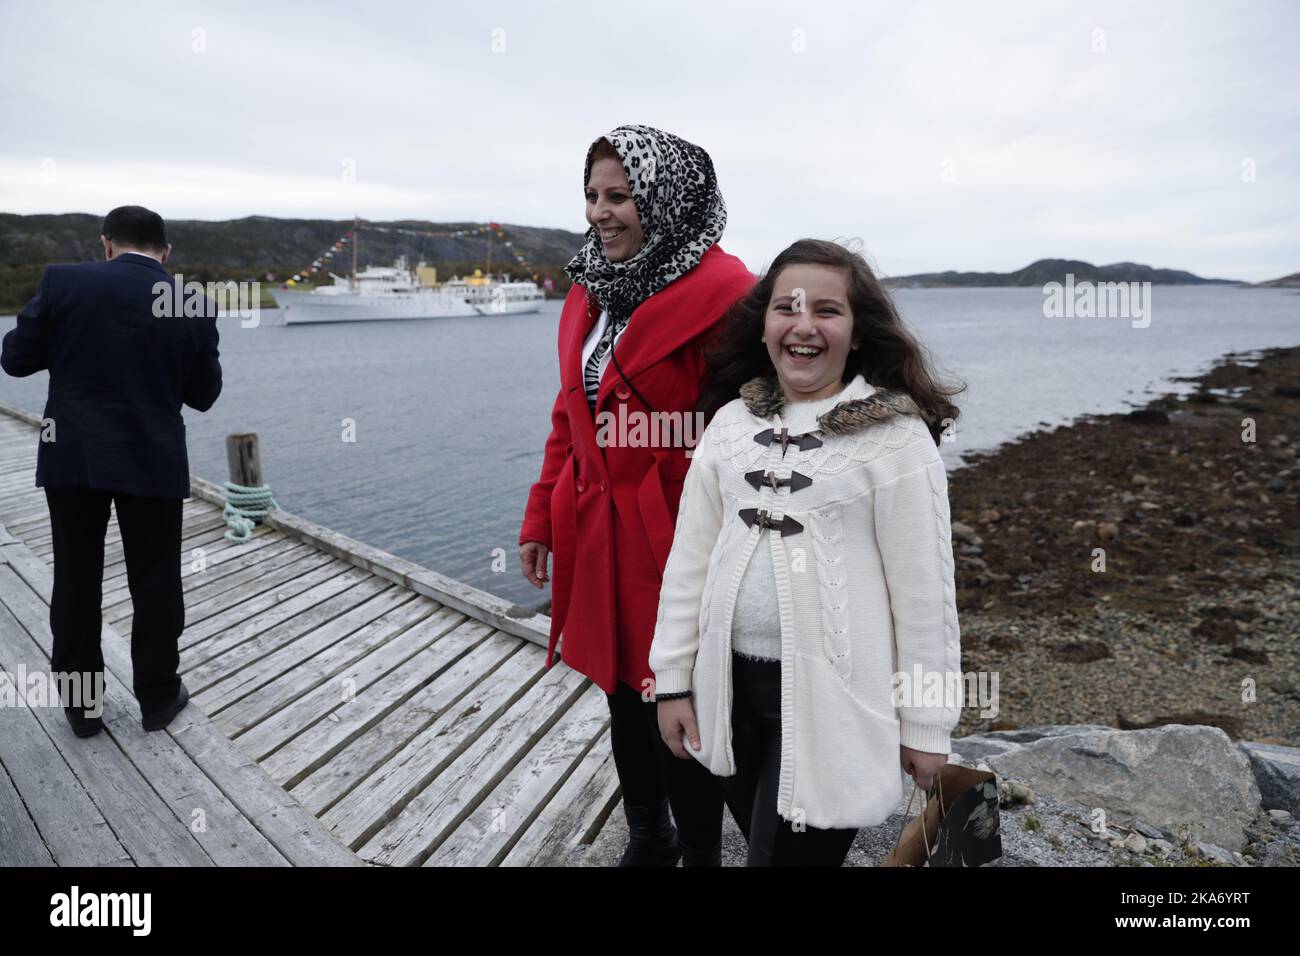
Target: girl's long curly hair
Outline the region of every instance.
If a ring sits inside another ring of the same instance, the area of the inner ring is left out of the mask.
[[[966,383],[941,383],[934,374],[928,352],[905,326],[894,304],[861,254],[834,241],[801,238],[779,254],[759,281],[727,311],[706,354],[708,366],[697,408],[709,422],[721,407],[737,397],[741,386],[753,378],[777,375],[762,339],[766,315],[777,279],[784,268],[801,263],[843,269],[847,275],[848,297],[859,348],[849,351],[842,379],[846,384],[860,373],[873,387],[902,389],[910,395],[925,419],[937,445],[944,431],[961,414],[950,398],[967,389]]]

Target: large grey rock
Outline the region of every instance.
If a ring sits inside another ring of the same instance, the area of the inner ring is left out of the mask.
[[[954,753],[966,758],[970,766],[974,766],[991,754],[1004,753],[1025,744],[1034,742],[1045,737],[1089,731],[1106,731],[1114,729],[1103,725],[1040,725],[1031,727],[974,734],[954,739],[951,745]]]
[[[1300,816],[1300,749],[1269,744],[1242,742],[1238,746],[1248,755],[1261,796],[1262,807],[1267,810],[1278,809],[1289,811],[1293,816]]]
[[[1185,825],[1192,838],[1237,851],[1247,847],[1246,828],[1260,811],[1260,794],[1248,757],[1222,730],[1214,727],[1173,724],[1154,728],[1128,731],[1105,728],[1044,735],[1033,741],[982,758],[996,774],[1026,782],[1033,790],[1091,808],[1102,807],[1111,821],[1130,825],[1138,818],[1166,830]]]
[[[1232,743],[1222,731],[1213,727],[1174,725],[1128,732],[1102,725],[1044,725],[954,738],[952,762],[973,766],[984,764],[1000,776],[1001,796],[1009,796],[1014,784],[1031,788],[1024,800],[1006,800],[1001,810],[1003,854],[992,866],[1150,866],[1152,860],[1187,865],[1184,849],[1164,839],[1186,825],[1193,840],[1225,851],[1199,850],[1201,858],[1242,865],[1232,851],[1247,851],[1263,866],[1300,866],[1300,823],[1295,820],[1300,749],[1261,744]],[[910,783],[896,812],[878,826],[861,829],[845,863],[849,866],[876,866],[895,844],[901,827],[920,811],[920,796],[907,808]],[[628,838],[620,803],[592,846],[576,851],[573,863],[614,866]],[[744,866],[746,844],[729,813],[723,810],[723,865]],[[1091,810],[1104,807],[1109,825],[1132,828],[1135,833],[1112,830],[1105,836],[1090,832]],[[1268,792],[1263,803],[1281,805],[1267,814],[1260,811],[1261,791]]]

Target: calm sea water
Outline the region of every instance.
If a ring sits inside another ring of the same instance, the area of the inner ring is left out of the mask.
[[[517,534],[529,485],[536,480],[558,382],[556,338],[560,301],[551,301],[534,315],[322,326],[279,326],[275,311],[264,312],[260,327],[244,329],[237,318],[222,319],[223,395],[207,415],[185,410],[192,472],[218,482],[226,478],[224,435],[248,430],[260,433],[265,474],[282,508],[522,604],[545,596],[523,581],[517,566]],[[896,302],[941,369],[970,385],[959,398],[958,440],[941,448],[951,470],[968,451],[990,448],[1040,426],[1064,423],[1082,413],[1111,413],[1144,403],[1152,392],[1187,390],[1167,379],[1202,372],[1225,352],[1300,345],[1300,296],[1291,291],[1155,286],[1149,328],[1134,328],[1130,319],[1048,319],[1039,289],[899,290]],[[0,375],[0,400],[40,413],[49,379],[43,372],[23,380]],[[356,442],[343,442],[344,419],[354,420]],[[13,327],[13,317],[0,317],[0,334]]]

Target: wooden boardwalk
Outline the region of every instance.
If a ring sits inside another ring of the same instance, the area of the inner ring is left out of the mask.
[[[59,708],[0,708],[0,862],[66,865],[336,865],[558,865],[579,863],[620,801],[603,692],[564,664],[545,669],[547,617],[512,618],[509,605],[493,596],[284,512],[275,512],[242,546],[225,541],[221,488],[196,478],[185,508],[181,561],[186,600],[186,627],[180,642],[182,674],[192,703],[165,733],[144,734],[130,686],[131,605],[117,524],[109,523],[104,572],[104,648],[108,688],[104,733],[85,740],[74,737]],[[38,419],[0,405],[0,669],[48,670],[51,539],[43,491],[33,486]]]

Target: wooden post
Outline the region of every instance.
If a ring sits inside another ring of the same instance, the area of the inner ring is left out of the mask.
[[[226,447],[228,460],[229,480],[233,483],[249,487],[258,487],[263,485],[258,434],[254,433],[239,433],[226,436]]]

